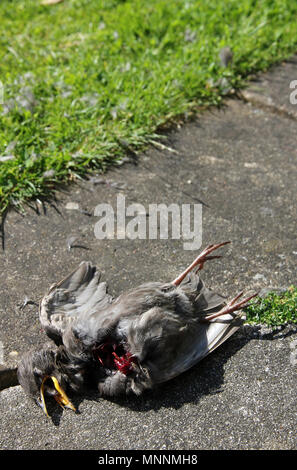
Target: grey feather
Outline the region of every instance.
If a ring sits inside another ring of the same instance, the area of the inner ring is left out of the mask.
[[[108,304],[112,302],[112,298],[107,292],[105,281],[100,283],[101,273],[88,262],[82,262],[77,269],[61,281],[51,286],[49,292],[42,300],[40,306],[40,321],[47,334],[59,344],[62,342],[62,337],[68,325],[72,323],[80,317],[84,317],[87,322],[87,316],[106,308]]]

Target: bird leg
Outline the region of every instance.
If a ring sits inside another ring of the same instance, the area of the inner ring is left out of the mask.
[[[243,292],[241,292],[236,296],[223,307],[220,311],[205,317],[200,321],[205,322],[207,322],[212,320],[220,316],[231,313],[242,308],[247,306],[247,302],[258,295],[258,292],[244,299],[239,302],[235,302],[243,295]]]
[[[212,252],[220,247],[230,243],[232,242],[228,241],[227,242],[223,242],[218,244],[210,245],[202,251],[198,257],[187,267],[185,271],[178,276],[173,282],[172,280],[172,284],[176,286],[176,287],[179,286],[188,273],[197,266],[198,266],[198,270],[204,269],[203,268],[203,264],[204,266],[205,261],[219,258],[222,256],[207,256]]]

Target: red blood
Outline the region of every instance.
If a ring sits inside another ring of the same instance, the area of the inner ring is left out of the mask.
[[[132,363],[136,361],[130,352],[126,352],[122,346],[117,344],[110,341],[102,344],[94,349],[94,354],[97,359],[103,367],[106,367],[111,369],[115,369],[119,370],[123,374],[127,375],[133,371]]]
[[[117,352],[113,352],[114,359],[114,363],[117,369],[122,373],[126,375],[133,371],[132,363],[134,362],[134,359],[129,351],[122,356],[120,357],[115,353]]]

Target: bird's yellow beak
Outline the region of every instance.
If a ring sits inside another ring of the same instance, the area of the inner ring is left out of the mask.
[[[40,404],[45,414],[49,417],[46,406],[45,402],[44,391],[45,382],[49,379],[51,379],[57,392],[57,394],[53,396],[55,399],[59,404],[62,408],[64,407],[72,409],[73,411],[77,410],[68,398],[65,392],[60,385],[56,377],[52,376],[45,376],[42,381],[41,387],[40,388],[40,392],[41,402]]]

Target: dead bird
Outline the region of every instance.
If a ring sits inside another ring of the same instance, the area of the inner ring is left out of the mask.
[[[134,393],[138,395],[157,384],[170,380],[190,368],[220,345],[236,331],[242,323],[242,314],[238,312],[255,294],[241,300],[242,292],[228,302],[219,294],[206,287],[198,274],[206,261],[221,257],[210,254],[230,241],[208,246],[183,273],[171,282],[150,282],[128,291],[114,299],[108,294],[105,282],[101,282],[101,273],[89,262],[82,262],[77,269],[60,282],[53,285],[40,303],[40,322],[46,333],[56,343],[52,347],[26,353],[18,365],[18,379],[24,390],[47,412],[45,396],[52,396],[62,407],[75,408],[66,394],[66,389],[81,393],[91,385],[96,387],[103,396]]]

